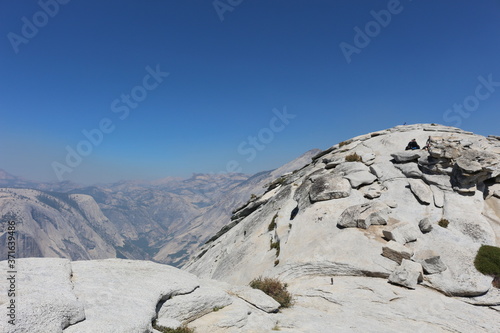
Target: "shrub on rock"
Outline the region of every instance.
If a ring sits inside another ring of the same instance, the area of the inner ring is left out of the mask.
[[[351,154],[346,156],[345,159],[348,162],[362,162],[362,158],[357,153],[353,153]]]
[[[186,326],[181,326],[177,328],[170,328],[157,325],[155,324],[157,323],[153,323],[153,328],[158,331],[164,333],[193,333],[195,332],[193,329],[189,328]]]
[[[475,266],[478,271],[486,275],[490,275],[494,276],[497,281],[500,276],[500,248],[498,247],[486,245],[482,245],[478,251],[474,263]]]
[[[446,219],[442,218],[438,223],[438,225],[444,228],[447,228],[449,224],[449,221]]]
[[[281,307],[286,308],[292,306],[292,295],[288,292],[286,284],[284,284],[276,278],[264,278],[260,277],[251,281],[249,285],[253,288],[262,290],[263,292],[271,297],[279,303]]]

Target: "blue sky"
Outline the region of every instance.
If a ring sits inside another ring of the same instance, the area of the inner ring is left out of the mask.
[[[0,6],[0,168],[26,178],[45,181],[68,180],[85,183],[111,182],[123,179],[154,179],[170,176],[188,177],[192,172],[215,173],[230,171],[249,173],[275,168],[313,148],[324,149],[347,138],[404,123],[434,122],[459,127],[484,135],[499,134],[500,80],[500,1],[455,1],[247,0],[187,1],[153,0],[143,1],[49,0],[33,1],[3,0]],[[82,131],[93,133],[93,143]]]

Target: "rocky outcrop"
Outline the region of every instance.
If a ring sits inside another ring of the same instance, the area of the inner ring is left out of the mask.
[[[190,273],[168,266],[145,261],[136,261],[117,259],[98,260],[71,262],[65,259],[18,259],[18,292],[15,324],[9,324],[4,317],[0,321],[2,332],[31,333],[84,332],[121,333],[154,332],[153,325],[174,328],[193,322],[211,313],[224,312],[228,315],[226,320],[220,320],[220,332],[226,324],[240,330],[236,332],[246,332],[248,325],[242,321],[248,322],[256,317],[260,319],[257,326],[264,330],[270,330],[276,322],[275,318],[279,304],[261,291],[245,287],[235,287],[215,281],[200,280]],[[4,278],[0,282],[0,303],[6,304],[8,286]],[[7,260],[0,263],[1,271],[7,271]]]
[[[418,225],[421,232],[423,233],[427,233],[431,231],[432,229],[433,228],[429,218],[425,218],[421,220],[420,220]]]
[[[409,242],[416,241],[420,235],[417,228],[410,224],[404,223],[400,223],[393,226],[388,230],[383,230],[383,234],[386,239],[394,241],[399,243],[403,245]]]
[[[403,259],[410,260],[413,255],[413,251],[404,245],[392,240],[391,240],[383,247],[382,248],[382,255],[394,261],[400,265]]]
[[[409,184],[412,192],[419,201],[425,204],[429,204],[433,202],[433,194],[429,186],[425,184],[423,180],[419,179],[408,179]]]
[[[415,254],[413,260],[421,264],[425,274],[434,274],[443,272],[447,269],[446,265],[441,261],[440,256],[435,253],[434,251],[430,250],[419,251],[419,252]]]
[[[475,253],[480,244],[498,244],[500,233],[500,214],[495,212],[496,206],[495,186],[499,178],[495,162],[500,154],[500,143],[459,129],[437,125],[419,125],[401,126],[356,137],[334,146],[314,157],[312,163],[282,179],[282,185],[256,213],[244,219],[229,232],[199,251],[204,255],[189,262],[185,268],[202,276],[240,283],[258,275],[267,274],[293,279],[305,276],[356,275],[387,277],[394,273],[397,263],[408,260],[427,267],[424,284],[451,295],[479,295],[491,289],[491,278],[476,273],[473,263]],[[427,150],[403,151],[404,144],[414,138],[423,146],[428,140]],[[340,179],[348,180],[351,186],[350,196],[338,195],[332,189],[340,183],[345,187],[346,183]],[[440,255],[418,261],[407,254],[432,250]],[[277,228],[270,232],[266,229],[278,209],[280,217]],[[275,244],[279,240],[279,253],[268,244]],[[439,220],[448,220],[448,226],[438,224]],[[345,161],[346,157],[358,160],[354,162]],[[355,182],[368,175],[367,181]]]
[[[349,196],[351,191],[351,186],[348,180],[342,177],[335,175],[331,174],[327,174],[322,176],[315,179],[311,187],[310,192],[310,198],[311,202],[321,201],[335,199],[344,198]]]
[[[379,201],[375,201],[349,207],[342,213],[337,224],[338,226],[343,228],[350,227],[354,227],[366,229],[371,225],[383,225],[387,224],[388,216],[390,212],[390,208],[384,203]]]
[[[418,282],[423,281],[423,277],[422,266],[418,263],[409,260],[403,259],[400,266],[397,267],[389,277],[389,282],[406,287],[411,289],[415,289]]]
[[[436,332],[450,330],[457,332],[497,332],[500,328],[500,324],[496,319],[494,294],[462,300],[451,298],[419,285],[419,264],[404,260],[395,277],[394,284],[388,284],[385,280],[367,277],[339,276],[330,277],[320,276],[291,280],[288,287],[294,298],[294,306],[276,311],[276,305],[270,297],[248,287],[232,285],[218,281],[198,279],[193,275],[172,267],[149,262],[113,259],[96,261],[70,262],[65,259],[38,258],[17,260],[18,268],[23,272],[17,299],[18,309],[15,325],[8,324],[5,318],[0,318],[0,330],[7,333],[27,333],[98,332],[102,333],[157,332],[156,328],[176,328],[184,324],[198,332],[225,333],[270,332],[278,330],[296,333],[305,332],[330,333],[333,327],[339,331],[417,331]],[[7,285],[3,278],[0,282],[0,302],[5,305]],[[3,270],[8,262],[2,261],[0,266]]]

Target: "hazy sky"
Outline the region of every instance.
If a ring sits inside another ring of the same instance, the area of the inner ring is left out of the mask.
[[[405,123],[434,122],[463,128],[483,135],[500,134],[500,0],[462,1],[247,0],[193,1],[153,0],[40,0],[2,0],[0,6],[0,167],[13,174],[36,180],[70,180],[87,183],[116,181],[120,179],[152,179],[170,176],[188,176],[193,172],[213,172],[238,171],[249,173],[275,168],[313,148],[324,149],[347,138]]]

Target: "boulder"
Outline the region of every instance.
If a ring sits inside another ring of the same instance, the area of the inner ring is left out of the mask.
[[[391,240],[383,247],[382,248],[382,256],[386,257],[394,261],[399,264],[401,264],[402,260],[405,259],[409,260],[412,256],[413,255],[413,251],[405,246],[399,243],[392,240]]]
[[[356,227],[366,229],[371,225],[383,225],[387,224],[388,216],[390,209],[385,203],[378,201],[351,206],[344,210],[339,219],[337,226],[341,228],[352,227]]]
[[[389,162],[380,162],[382,163],[377,163],[373,164],[370,166],[370,170],[379,180],[379,181],[383,182],[398,178],[403,178],[405,177],[401,171],[394,167],[394,164]]]
[[[340,164],[345,162],[345,158],[338,158],[326,163],[325,168],[326,169],[332,169],[336,167]]]
[[[397,163],[404,163],[418,160],[421,156],[421,151],[419,150],[410,150],[406,151],[402,151],[390,154]]]
[[[419,201],[426,204],[429,204],[433,202],[433,194],[429,186],[426,184],[420,179],[408,179],[408,182],[410,186],[410,188],[412,192]]]
[[[486,192],[485,190],[486,195],[485,199],[488,199],[492,197],[493,196],[497,198],[500,198],[500,186],[499,182],[488,186]]]
[[[374,175],[368,171],[363,171],[359,172],[351,173],[345,176],[349,181],[352,188],[357,188],[363,185],[367,185],[371,184],[377,179],[375,175]]]
[[[434,204],[436,207],[441,208],[444,206],[444,193],[438,186],[434,185],[430,185],[430,188],[433,194]]]
[[[86,320],[70,326],[63,333],[80,333],[113,332],[127,333],[148,332],[152,330],[151,320],[156,316],[156,308],[159,302],[168,299],[175,295],[192,293],[199,285],[198,279],[190,273],[168,266],[147,261],[115,259],[107,259],[105,260],[81,261],[72,262],[74,291],[80,301],[84,303]]]
[[[361,162],[344,162],[340,164],[334,169],[335,174],[336,173],[346,175],[359,172],[369,172],[369,168],[364,164]]]
[[[342,177],[332,174],[328,174],[316,177],[310,189],[310,193],[309,194],[311,202],[323,201],[328,200],[349,197],[351,190],[351,186],[348,180]]]
[[[379,183],[375,183],[368,186],[363,187],[360,189],[363,194],[365,198],[372,199],[373,199],[377,198],[381,196],[383,190]]]
[[[158,315],[157,324],[165,327],[176,328],[181,325],[176,323],[188,323],[200,317],[217,309],[217,310],[232,304],[233,300],[226,292],[218,288],[207,286],[203,286],[188,294],[175,296],[165,302],[160,309]]]
[[[418,178],[422,177],[422,171],[421,171],[416,163],[403,163],[401,164],[394,164],[394,166],[402,172],[406,177],[411,178]]]
[[[394,225],[392,229],[388,230],[383,230],[383,234],[385,238],[389,240],[393,240],[403,245],[409,242],[415,241],[419,237],[420,233],[418,229],[414,226],[410,224],[406,223],[399,223]]]
[[[423,281],[423,277],[422,268],[421,264],[414,262],[409,260],[403,259],[401,265],[394,270],[389,277],[389,282],[406,287],[410,289],[415,289],[418,283],[419,282]]]
[[[455,160],[460,156],[462,151],[462,147],[460,143],[460,139],[450,136],[448,137],[430,137],[430,145],[428,151],[431,156],[435,158],[440,158],[451,159]]]
[[[364,164],[369,165],[373,164],[374,161],[376,157],[376,155],[372,153],[366,153],[361,155],[362,161]]]
[[[426,233],[430,232],[432,229],[433,228],[431,223],[429,219],[430,218],[425,218],[419,221],[419,228],[421,232],[425,234]]]
[[[274,313],[278,312],[280,305],[279,303],[269,296],[265,294],[265,293],[258,289],[254,289],[249,287],[236,287],[231,290],[234,294],[248,303],[261,310],[268,313]]]
[[[463,171],[467,173],[475,173],[479,172],[483,169],[482,165],[478,162],[474,160],[470,160],[470,159],[464,156],[461,156],[456,162],[457,166]]]
[[[440,256],[435,253],[434,251],[430,250],[424,250],[416,253],[412,260],[421,264],[423,269],[426,274],[434,274],[442,272],[447,269],[446,265],[441,261]]]

